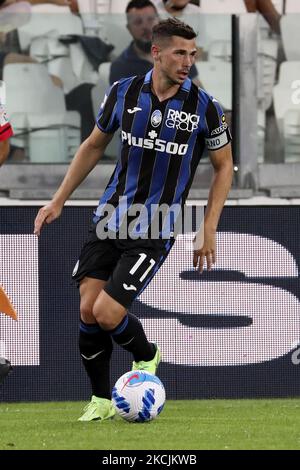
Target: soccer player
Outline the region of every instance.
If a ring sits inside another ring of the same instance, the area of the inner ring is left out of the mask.
[[[132,70],[137,75],[143,75],[153,68],[153,57],[151,53],[151,40],[153,27],[159,20],[156,9],[152,2],[148,0],[131,0],[128,4],[126,8],[127,24],[127,28],[131,35],[133,40],[130,44],[111,64],[109,80],[110,84],[120,79],[132,76]],[[199,84],[197,68],[193,65],[190,70],[190,77],[199,87]]]
[[[1,100],[0,102],[0,166],[3,164],[7,157],[9,153],[9,139],[13,134],[12,128],[8,120],[4,107],[1,103]]]
[[[79,420],[85,421],[110,419],[115,413],[110,401],[109,366],[114,341],[134,355],[133,370],[144,369],[155,374],[160,358],[160,351],[157,345],[148,341],[141,323],[129,310],[132,303],[146,286],[165,260],[174,242],[171,230],[168,237],[135,237],[137,231],[147,235],[152,223],[152,207],[164,204],[171,208],[173,204],[184,205],[198,164],[206,144],[209,150],[214,172],[204,223],[204,244],[194,251],[194,267],[202,272],[205,258],[209,270],[215,260],[215,241],[217,224],[232,181],[232,171],[231,136],[222,110],[216,100],[192,83],[188,76],[196,54],[195,33],[192,28],[176,19],[160,21],[153,29],[152,48],[154,68],[144,76],[139,76],[123,79],[113,84],[101,105],[95,128],[88,139],[81,144],[60,187],[49,204],[40,209],[35,220],[35,233],[39,235],[43,224],[52,222],[60,215],[65,201],[99,161],[114,132],[120,127],[122,143],[118,162],[95,213],[89,239],[83,248],[73,273],[73,277],[79,285],[81,300],[81,317],[79,343],[81,357],[92,386],[92,398]],[[126,216],[136,204],[141,205],[143,216],[139,217],[139,223]],[[117,236],[125,231],[128,237]]]

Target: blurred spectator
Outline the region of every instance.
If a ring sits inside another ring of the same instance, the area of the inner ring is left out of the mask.
[[[3,74],[3,69],[5,65],[13,63],[34,63],[37,61],[28,55],[20,53],[20,50],[17,37],[15,33],[17,28],[28,21],[30,17],[30,4],[49,3],[64,6],[69,5],[69,0],[50,0],[46,1],[42,0],[29,0],[25,2],[20,0],[0,0],[0,69],[0,80],[2,80]],[[62,82],[57,76],[50,76],[56,86],[62,87]],[[12,31],[14,33],[7,34]]]
[[[13,30],[18,28],[29,21],[31,13],[31,5],[26,1],[22,1],[8,5],[7,1],[0,0],[0,33],[6,33]]]
[[[71,2],[71,0],[25,0],[32,5],[44,4],[49,3],[47,4],[52,4],[60,6],[69,6]],[[6,6],[9,5],[23,1],[24,0],[0,0],[0,5]]]
[[[278,34],[280,34],[280,15],[271,0],[244,0],[248,12],[258,12],[262,14],[265,19],[268,23],[271,29]]]
[[[9,122],[4,108],[0,100],[0,166],[3,164],[7,157],[9,152],[9,139],[13,134],[13,132],[11,126]]]
[[[274,6],[271,0],[200,0],[199,4],[200,8],[193,4],[189,3],[189,0],[153,0],[159,14],[163,16],[171,16],[180,17],[184,15],[194,15],[198,13],[206,14],[207,13],[216,14],[220,13],[227,14],[236,14],[250,12],[260,12],[269,24],[272,30],[278,34],[280,33],[280,28],[279,24],[280,20],[280,15]]]
[[[126,9],[127,19],[127,27],[133,39],[129,46],[122,53],[118,58],[113,61],[110,72],[110,84],[121,78],[128,77],[137,74],[142,75],[148,72],[153,67],[153,60],[151,56],[151,46],[152,28],[159,20],[157,12],[152,2],[148,0],[134,0],[129,2]]]
[[[163,15],[167,12],[171,16],[179,17],[183,15],[191,15],[200,13],[199,7],[195,5],[190,3],[189,0],[153,0],[159,14]]]
[[[204,18],[199,16],[201,12],[200,7],[190,3],[188,0],[152,0],[156,7],[159,15],[161,19],[166,19],[170,17],[176,17],[189,25],[194,29],[197,34],[196,42],[198,51],[196,61],[203,60],[203,47],[205,43],[205,39],[206,35],[205,28],[203,28],[203,24]]]
[[[157,23],[159,19],[156,8],[150,0],[133,0],[128,3],[126,10],[127,18],[127,27],[133,38],[132,42],[112,64],[110,72],[110,84],[122,78],[134,75],[145,75],[153,66],[153,59],[151,55],[151,47],[152,27]],[[190,78],[195,81],[197,78],[197,70],[194,64],[191,69]]]
[[[271,0],[200,0],[200,9],[201,13],[206,14],[238,14],[247,12],[251,13],[260,12],[269,24],[272,30],[278,34],[280,33],[280,28],[279,23],[280,19],[280,15]]]
[[[0,0],[0,74],[0,81],[3,77],[3,67],[8,63],[21,62],[31,62],[34,60],[28,56],[13,52],[10,52],[11,47],[6,44],[7,35],[10,31],[14,30],[29,19],[30,15],[30,6],[28,2],[18,2],[18,6],[14,5],[11,0]],[[15,47],[19,52],[18,46]]]

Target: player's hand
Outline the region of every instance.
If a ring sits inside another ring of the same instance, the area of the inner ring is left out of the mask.
[[[195,237],[194,242],[194,249],[193,264],[194,268],[198,269],[201,274],[204,269],[204,261],[206,260],[207,269],[209,272],[212,268],[216,260],[216,231],[212,229],[206,228],[204,226],[204,230],[202,239],[200,242],[200,247],[197,246],[197,236]],[[199,238],[198,243],[199,245]]]
[[[50,203],[40,209],[36,217],[34,225],[34,234],[38,236],[39,236],[42,228],[44,224],[45,223],[49,224],[59,217],[62,211],[62,207],[54,202],[50,202]]]

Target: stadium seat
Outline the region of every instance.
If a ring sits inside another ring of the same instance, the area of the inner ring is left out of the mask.
[[[298,61],[287,61],[282,63],[280,67],[279,76],[279,83],[283,86],[291,88],[294,81],[300,79],[300,60]]]
[[[52,81],[45,66],[41,64],[28,63],[30,64],[9,64],[4,67],[3,77],[5,82],[9,83],[9,87],[7,87],[7,103],[10,113],[15,112],[47,112],[52,113],[65,111],[64,99],[62,90],[55,86]]]
[[[30,46],[29,55],[34,58],[39,62],[47,64],[48,73],[58,77],[62,80],[65,94],[82,82],[77,78],[72,68],[72,63],[70,57],[69,47],[61,43],[57,38],[42,37],[40,38],[34,38]]]
[[[284,117],[283,131],[284,139],[284,144],[285,162],[300,162],[300,105],[298,109],[289,109],[286,113]]]
[[[111,62],[104,62],[100,64],[98,71],[100,80],[102,80],[105,84],[106,82],[108,87],[109,85],[109,79],[111,64]]]
[[[13,143],[25,149],[25,154],[30,156],[30,161],[49,162],[64,162],[74,155],[74,150],[80,143],[80,115],[76,112],[66,111],[64,95],[63,90],[54,85],[45,66],[38,64],[11,64],[4,66],[3,80],[10,84],[7,91],[7,108],[15,131],[16,139]]]
[[[201,14],[208,14],[206,13],[213,14],[237,14],[246,13],[246,8],[244,3],[239,0],[201,0]]]
[[[48,70],[49,74],[54,75],[58,77],[62,80],[63,84],[64,93],[66,94],[68,93],[82,82],[74,73],[72,66],[72,63],[70,57],[63,57],[61,58],[53,58],[48,64]]]
[[[111,14],[123,14],[124,16],[126,5],[123,1],[117,0],[115,2],[110,0],[78,0],[79,11],[83,23],[85,34],[94,35],[98,36],[102,38],[103,36],[103,26],[105,22],[106,15]]]
[[[9,5],[8,4],[1,9],[0,18],[0,29],[1,33],[8,33],[15,30],[28,22],[30,18],[31,12],[31,6],[28,2],[22,1],[18,1],[20,2],[13,3]],[[2,6],[4,2],[2,0],[1,4]]]
[[[231,62],[232,60],[232,45],[231,41],[214,41],[210,44],[208,52],[208,60],[212,62],[216,61]]]
[[[37,61],[46,63],[48,68],[49,73],[57,76],[63,81],[64,87],[64,92],[67,93],[81,83],[96,83],[98,79],[98,73],[94,70],[87,57],[80,43],[76,42],[66,45],[61,42],[58,37],[37,37],[39,38],[34,38],[30,46],[30,56],[34,57]]]
[[[258,97],[259,101],[262,105],[265,110],[269,109],[272,103],[272,92],[276,77],[277,62],[278,48],[278,44],[277,40],[271,39],[263,39],[258,42]]]
[[[31,131],[28,136],[28,141],[30,161],[36,163],[59,163],[68,162],[71,160],[80,144],[80,134],[78,130],[80,126],[80,118],[77,112],[66,111],[60,114],[38,114],[28,113],[27,118],[28,126]]]
[[[293,99],[293,91],[290,86],[280,83],[278,83],[273,90],[275,114],[281,139],[283,143],[285,154],[285,161],[287,162],[300,161],[300,152],[299,127],[300,99]]]
[[[112,0],[96,0],[96,8],[97,14],[100,14],[107,13],[111,12],[111,8]],[[117,3],[122,5],[124,12],[124,4],[122,1],[118,0],[118,2]],[[87,0],[80,0],[85,2]]]
[[[276,9],[279,13],[279,14],[283,14],[284,13],[283,8],[284,10],[284,0],[272,0],[272,2]],[[286,0],[288,1],[290,0]]]
[[[70,57],[73,71],[75,75],[80,83],[92,83],[96,84],[99,78],[97,71],[94,70],[85,53],[80,43],[76,43],[74,44],[70,44]]]
[[[258,109],[257,120],[257,136],[258,142],[257,140],[258,146],[257,144],[258,154],[258,163],[263,163],[264,161],[265,138],[266,122],[266,117],[264,109]]]
[[[271,33],[271,29],[269,25],[265,19],[260,15],[258,18],[258,27],[259,37],[263,39],[267,39],[270,37]]]
[[[19,28],[18,29],[18,34],[21,50],[26,52],[30,49],[30,45],[34,38],[48,37],[51,38],[57,38],[62,35],[76,34],[80,35],[83,34],[83,29],[81,19],[69,11],[64,13],[41,13],[39,8],[36,6],[32,8],[32,14],[29,22]]]
[[[64,90],[67,94],[72,88],[85,81],[81,77],[77,77],[72,68],[73,63],[67,60],[70,56],[70,48],[59,40],[61,36],[77,34],[82,36],[83,30],[81,19],[70,13],[70,10],[60,12],[60,7],[56,7],[53,13],[47,13],[39,7],[45,7],[45,5],[34,6],[32,16],[30,22],[18,30],[20,44],[22,51],[26,51],[29,47],[29,54],[39,62],[47,63],[49,73],[56,75],[61,78],[64,84]],[[89,64],[87,64],[85,70],[89,71]],[[50,7],[54,5],[47,5]]]
[[[105,95],[109,88],[109,84],[108,80],[104,80],[104,75],[102,75],[96,86],[92,89],[91,94],[94,114],[96,119],[99,112],[100,106],[102,102]],[[121,132],[117,131],[105,151],[105,156],[116,161],[120,145],[120,133]]]
[[[216,41],[231,42],[232,38],[231,17],[230,15],[221,15],[203,14],[195,18],[195,14],[190,20],[190,23],[198,34],[197,45],[207,51],[209,51],[210,45]],[[188,22],[188,16],[187,18],[186,22]]]
[[[126,4],[121,0],[110,0],[110,12],[113,13],[124,13],[126,8]]]
[[[42,63],[49,64],[52,60],[56,58],[69,57],[69,48],[59,41],[57,37],[44,36],[38,37],[32,39],[29,50],[29,55],[37,61]]]
[[[203,85],[204,89],[209,90],[209,93],[213,95],[221,104],[226,111],[233,109],[232,108],[232,64],[227,62],[202,62],[202,61],[195,64],[197,68],[200,81]]]
[[[109,86],[108,82],[106,82],[101,78],[96,85],[92,88],[91,92],[91,96],[92,100],[93,110],[95,118],[97,117],[100,107],[105,95],[107,92],[109,88]]]
[[[85,34],[95,36],[99,33],[99,19],[97,15],[97,3],[99,3],[97,0],[78,0],[78,5],[79,11],[83,26]],[[103,4],[103,9],[99,4],[99,14],[109,13],[109,5],[106,5],[110,2],[108,0],[104,0],[100,4]]]
[[[79,11],[81,15],[85,13],[96,14],[105,14],[110,12],[111,8],[111,0],[78,0],[78,3]]]
[[[280,133],[283,135],[283,123],[285,115],[289,109],[299,109],[299,105],[294,104],[292,100],[291,101],[292,91],[288,87],[284,87],[279,82],[273,89],[274,106],[275,112],[276,117]]]
[[[281,31],[284,49],[286,57],[288,61],[295,61],[300,60],[300,50],[299,46],[300,38],[300,30],[299,26],[300,22],[300,14],[289,14],[282,16],[280,21]]]
[[[107,15],[103,15],[100,17],[101,27],[99,37],[107,43],[113,45],[114,49],[112,53],[112,58],[118,57],[129,44],[133,40],[129,32],[126,27],[127,21],[125,14],[109,14]]]

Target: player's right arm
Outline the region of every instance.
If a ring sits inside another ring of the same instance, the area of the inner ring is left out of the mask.
[[[55,193],[51,202],[39,210],[38,214],[35,220],[34,231],[35,235],[40,235],[40,232],[45,222],[49,224],[60,216],[65,202],[96,165],[103,155],[105,149],[112,138],[113,134],[107,134],[103,132],[96,126],[95,127],[91,134],[81,145],[75,155],[62,183],[56,193]]]
[[[79,147],[63,181],[50,203],[40,209],[35,220],[34,229],[35,234],[39,236],[44,223],[49,224],[60,216],[65,202],[96,165],[103,155],[106,148],[112,138],[114,133],[119,126],[119,121],[117,113],[117,95],[118,83],[115,83],[105,97],[101,106],[97,120],[97,124],[91,134]]]

